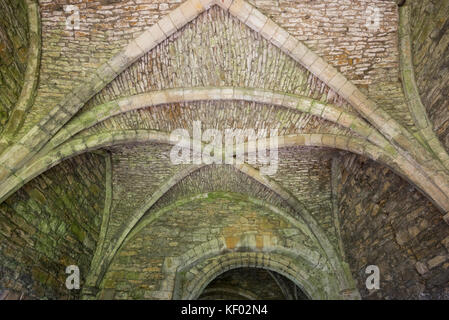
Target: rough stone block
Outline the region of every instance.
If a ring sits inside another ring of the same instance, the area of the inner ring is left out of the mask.
[[[212,88],[214,87],[207,89],[207,94],[208,100],[221,100],[221,89],[219,88]]]
[[[327,63],[320,57],[319,57],[310,65],[309,70],[311,72],[317,76],[319,77],[320,75],[327,66]]]
[[[311,139],[310,134],[305,134],[303,135],[304,139],[304,146],[312,146],[311,141]]]
[[[340,94],[343,98],[347,99],[352,96],[353,93],[357,90],[358,90],[357,88],[351,81],[347,81],[339,91],[338,94]]]
[[[429,260],[427,263],[429,267],[429,269],[432,269],[440,265],[448,259],[448,256],[444,255],[439,255]]]
[[[153,105],[158,105],[165,104],[167,101],[167,96],[165,92],[159,91],[153,93],[151,99],[153,103]]]
[[[314,101],[311,99],[303,99],[298,103],[297,108],[297,109],[303,112],[309,113],[312,107]]]
[[[135,110],[141,108],[152,105],[153,104],[152,99],[152,95],[142,94],[143,95],[138,95],[123,99],[118,102],[119,109],[123,112],[127,112],[131,110]]]
[[[417,271],[418,271],[418,273],[422,275],[428,272],[429,271],[427,267],[424,263],[420,262],[417,262],[415,266]]]
[[[351,139],[350,139],[348,144],[349,150],[350,150],[355,153],[359,154],[363,154],[364,146],[360,141],[353,138]]]
[[[117,54],[112,58],[108,61],[108,64],[111,68],[116,74],[120,74],[124,69],[132,63],[133,59],[129,56],[123,51]]]
[[[99,67],[96,71],[96,74],[106,83],[108,83],[114,79],[117,75],[117,73],[110,67],[108,63],[105,63]]]
[[[88,78],[86,82],[89,83],[92,88],[92,91],[96,93],[103,89],[108,83],[101,78],[97,73],[92,73]]]
[[[309,50],[301,41],[298,41],[297,47],[293,49],[291,53],[292,57],[298,62],[301,62],[303,57],[304,57]]]
[[[360,108],[364,108],[365,112],[368,111],[369,99],[358,89],[354,91],[347,99],[352,105],[357,107]]]
[[[207,88],[203,89],[200,89],[196,91],[196,101],[201,100],[205,101],[208,100],[209,95],[208,94],[209,89]]]
[[[331,65],[329,63],[326,68],[321,72],[320,77],[324,82],[327,82],[331,80],[338,72],[338,70]]]
[[[284,94],[274,93],[271,100],[271,103],[274,105],[282,106],[285,96]]]
[[[324,146],[333,147],[335,146],[335,137],[336,136],[327,134],[322,136],[322,142]]]
[[[136,44],[145,52],[147,52],[154,48],[154,47],[165,39],[166,39],[166,35],[165,34],[159,25],[157,23],[154,25],[137,38],[136,39]]]
[[[342,113],[342,110],[330,106],[326,106],[326,108],[324,112],[323,113],[323,117],[330,121],[335,122],[338,120]]]
[[[335,146],[338,148],[342,150],[346,150],[349,142],[349,138],[347,137],[340,136],[336,136],[335,142]]]
[[[16,144],[11,147],[11,148],[7,154],[6,152],[6,161],[4,161],[4,163],[5,167],[14,168],[15,163],[18,163],[24,159],[30,154],[30,150],[26,147],[24,145]],[[38,136],[44,137],[47,135],[42,135],[42,130],[38,129],[40,128],[35,127],[36,133],[36,138],[38,138]]]
[[[322,144],[322,134],[311,134],[310,140],[312,145],[319,146],[323,145]]]
[[[124,50],[124,54],[128,57],[129,61],[134,61],[136,60],[144,54],[145,54],[145,51],[137,45],[137,43],[135,39],[128,44]]]
[[[311,109],[308,111],[312,114],[320,117],[322,114],[325,108],[325,105],[321,103],[315,102],[312,105]]]
[[[283,103],[284,106],[292,109],[296,109],[298,105],[298,99],[296,97],[286,94],[288,95],[285,95]]]
[[[165,101],[168,103],[177,103],[184,100],[184,93],[183,89],[173,89],[175,90],[171,90],[166,93],[167,100]]]
[[[195,91],[194,89],[190,88],[185,88],[184,87],[183,92],[184,101],[192,101],[196,100]]]

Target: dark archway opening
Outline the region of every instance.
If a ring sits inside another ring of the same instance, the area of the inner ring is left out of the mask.
[[[214,279],[203,291],[197,300],[307,300],[308,298],[297,285],[287,278],[276,272],[268,270],[256,268],[238,268],[226,272]]]

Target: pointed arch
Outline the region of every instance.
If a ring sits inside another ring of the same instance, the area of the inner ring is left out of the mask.
[[[245,199],[254,204],[265,207],[270,211],[276,214],[281,219],[292,225],[300,230],[310,238],[316,245],[319,251],[312,251],[308,248],[294,242],[287,240],[285,244],[294,250],[296,258],[306,262],[305,266],[314,269],[318,268],[334,275],[335,286],[344,289],[351,287],[353,282],[351,274],[347,273],[340,258],[336,255],[329,255],[330,251],[334,250],[333,247],[327,248],[323,246],[323,238],[327,238],[323,230],[318,230],[314,226],[310,226],[302,217],[294,217],[290,214],[262,200],[246,196]],[[122,247],[136,236],[143,229],[154,222],[162,216],[175,208],[200,199],[207,198],[210,193],[199,194],[180,200],[175,203],[162,208],[144,217],[138,223],[123,240],[123,242],[115,244],[116,250],[111,252],[109,256],[104,258],[95,273],[90,275],[92,281],[91,286],[99,285],[106,273],[115,256]],[[201,252],[203,257],[209,257],[226,248],[226,243],[225,239],[217,242],[223,244],[217,246],[216,240],[210,241],[201,245],[200,248],[190,250],[180,257],[170,258],[170,269],[173,271],[181,268],[185,268],[192,263],[191,259],[199,249]],[[269,243],[264,243],[262,250],[270,252],[274,249],[275,244]],[[237,245],[236,250],[241,250],[243,247],[247,247],[248,241],[242,241],[245,245],[241,248]],[[166,274],[167,279],[174,278],[173,274]],[[316,236],[317,231],[322,235]],[[170,280],[165,282],[170,284]],[[170,287],[166,289],[170,292]]]
[[[246,248],[239,252],[217,253],[217,255],[208,259],[203,258],[207,264],[207,269],[198,269],[195,264],[189,269],[181,269],[176,273],[173,294],[173,299],[190,300],[198,299],[199,296],[211,281],[225,272],[242,267],[257,268],[276,272],[286,277],[294,283],[310,298],[315,300],[336,299],[342,298],[338,293],[340,288],[334,283],[334,279],[331,280],[329,274],[324,271],[317,268],[311,269],[303,266],[305,264],[300,264],[294,250],[280,246],[271,247],[271,252],[260,252]],[[187,274],[193,277],[185,288],[181,285]],[[313,277],[312,281],[305,275],[305,271],[317,273],[321,276]],[[321,290],[325,283],[329,286],[329,291]],[[195,262],[200,265],[201,260]]]
[[[53,137],[41,152],[43,154],[47,153],[78,133],[112,117],[132,111],[154,106],[177,103],[204,101],[245,101],[279,106],[309,114],[337,124],[353,131],[360,136],[367,139],[381,148],[388,148],[389,144],[386,139],[367,123],[356,115],[348,112],[336,106],[320,102],[311,98],[264,89],[250,88],[218,87],[196,87],[192,88],[179,88],[150,92],[127,97],[96,106],[74,118]]]
[[[169,133],[152,130],[114,130],[79,138],[74,138],[61,145],[44,156],[40,157],[31,163],[0,183],[0,203],[29,181],[40,174],[48,170],[62,161],[82,153],[100,149],[105,147],[129,143],[154,142],[168,144],[175,144],[170,139]],[[303,134],[282,138],[280,136],[279,147],[298,145],[336,148],[360,154],[366,154],[371,158],[375,160],[385,160],[392,165],[394,164],[393,159],[381,149],[359,138],[328,134],[321,134]],[[187,146],[190,141],[186,142]]]
[[[100,67],[88,78],[84,84],[65,97],[58,106],[51,111],[39,124],[34,127],[16,144],[7,149],[0,157],[0,180],[12,174],[19,167],[29,160],[47,143],[49,139],[73,117],[88,100],[134,62],[213,5],[218,5],[227,11],[280,49],[315,75],[336,92],[350,102],[357,111],[388,139],[394,142],[393,146],[398,147],[403,155],[412,154],[417,163],[431,165],[436,170],[441,169],[441,165],[433,157],[410,133],[373,102],[368,99],[355,85],[320,57],[257,9],[243,0],[188,0],[167,15],[137,38],[129,43],[124,49]]]
[[[18,100],[4,128],[0,142],[0,150],[7,146],[20,127],[23,123],[27,112],[33,103],[35,91],[37,87],[39,76],[41,48],[42,44],[41,37],[41,25],[39,9],[39,5],[37,0],[26,0],[25,3],[27,7],[29,38],[29,42],[27,64],[24,77],[23,86]]]
[[[279,147],[296,146],[310,146],[336,148],[365,156],[375,161],[381,162],[391,168],[397,173],[416,186],[434,203],[446,213],[449,209],[449,194],[444,192],[439,186],[432,181],[433,176],[429,176],[424,172],[418,169],[405,157],[393,150],[380,148],[361,138],[337,135],[316,133],[317,134],[302,134],[279,137]],[[16,172],[0,184],[0,203],[30,180],[66,159],[82,153],[106,147],[120,144],[146,142],[152,141],[160,143],[173,144],[168,133],[151,130],[113,130],[85,137],[71,139],[46,155],[38,158],[27,166]]]
[[[415,71],[412,59],[412,46],[410,24],[410,4],[407,3],[399,8],[400,17],[399,21],[400,57],[400,65],[403,89],[411,115],[413,116],[415,124],[419,130],[421,135],[432,151],[443,163],[448,170],[449,168],[449,156],[435,132],[433,131],[432,124],[427,114],[426,109],[422,102],[416,82],[415,75]]]
[[[375,129],[369,132],[377,134],[376,130],[390,142],[386,148],[400,154],[400,161],[407,160],[404,166],[408,168],[407,172],[419,171],[420,179],[425,176],[424,189],[422,183],[418,184],[435,202],[444,213],[449,212],[449,172],[433,153],[419,142],[410,132],[394,120],[380,107],[370,100],[350,81],[320,57],[257,9],[243,0],[188,0],[132,41],[120,52],[96,70],[83,85],[75,89],[62,100],[59,105],[55,108],[15,144],[7,148],[0,156],[0,181],[8,179],[19,185],[22,179],[16,172],[32,160],[45,145],[81,108],[85,103],[134,62],[213,5],[218,5],[262,36],[302,65],[350,103]],[[412,176],[406,175],[409,180],[417,180]]]
[[[254,245],[254,235],[240,234],[237,236],[245,246],[234,248],[228,248],[224,237],[218,237],[186,252],[182,255],[173,259],[166,259],[165,264],[166,275],[170,280],[160,291],[170,291],[170,286],[173,285],[173,298],[194,299],[210,281],[224,271],[239,267],[267,267],[273,271],[279,272],[294,282],[308,293],[311,298],[316,299],[332,298],[337,299],[344,298],[341,293],[350,289],[353,293],[353,298],[359,297],[357,289],[353,289],[351,284],[339,282],[338,277],[328,276],[333,273],[328,269],[326,262],[322,260],[320,253],[309,249],[301,244],[281,240],[281,244],[268,241],[260,248]],[[304,272],[310,268],[314,269],[317,274],[317,282],[324,281],[329,289],[329,292],[319,291],[316,285],[309,285],[307,274],[311,274],[315,272]],[[189,273],[194,276],[189,291],[182,287],[182,279]],[[205,262],[207,266],[205,269],[191,272],[190,271]],[[279,255],[281,259],[269,259],[270,254]],[[274,260],[282,263],[273,265],[269,267]],[[337,270],[336,273],[345,273],[345,270]],[[212,262],[219,257],[219,263]],[[289,266],[294,268],[288,271]]]

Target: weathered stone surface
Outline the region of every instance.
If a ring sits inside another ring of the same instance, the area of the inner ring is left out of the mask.
[[[0,206],[0,291],[5,290],[18,293],[22,298],[35,299],[52,299],[79,298],[80,290],[70,291],[65,288],[66,267],[70,265],[79,265],[82,282],[85,279],[96,247],[101,223],[105,189],[104,162],[102,156],[87,154],[63,163],[29,183]]]
[[[0,3],[0,9],[2,13],[2,18],[0,22],[0,103],[0,128],[3,129],[20,95],[27,65],[27,57],[29,41],[27,6],[24,0],[11,1],[9,0],[2,0]]]
[[[445,146],[449,151],[449,101],[448,97],[449,87],[449,17],[447,13],[449,10],[449,1],[443,0],[437,2],[429,1],[424,1],[412,0],[406,4],[411,7],[411,23],[413,60],[416,73],[416,80],[422,101],[427,110],[429,117],[433,124],[433,128]]]
[[[411,110],[417,105],[417,90],[410,101],[411,62],[399,78],[397,1],[357,0],[349,1],[226,0],[211,8],[212,0],[79,1],[81,29],[68,31],[65,23],[69,13],[63,10],[67,1],[39,1],[42,25],[42,66],[35,100],[30,112],[20,111],[10,121],[21,128],[8,150],[0,154],[0,192],[3,198],[24,186],[0,205],[0,299],[43,298],[78,298],[80,293],[64,290],[64,266],[69,263],[81,265],[85,298],[162,299],[200,296],[199,286],[231,268],[271,268],[288,277],[315,299],[358,298],[358,290],[364,299],[403,299],[447,298],[449,293],[448,218],[449,163],[441,150],[434,149],[438,139],[422,139],[421,122]],[[277,173],[269,177],[260,176],[260,166],[175,166],[170,160],[171,145],[165,144],[173,129],[184,128],[192,135],[194,121],[201,121],[204,129],[277,129],[282,139]],[[441,139],[445,139],[445,57],[448,1],[412,1],[412,51],[421,95]],[[29,31],[21,10],[23,2],[0,0],[0,7],[8,13],[0,26],[0,123],[9,116],[1,112],[13,105],[23,81],[23,51],[36,45],[35,33]],[[370,264],[378,265],[381,272],[381,290],[368,291],[365,287],[365,267]],[[68,160],[26,184],[29,178],[46,171],[58,161],[102,146],[112,153],[111,163],[96,155],[87,154]],[[352,151],[386,164],[413,184],[408,183],[381,164],[325,147]],[[380,24],[375,26],[367,9],[380,8]],[[441,209],[441,213],[418,191],[417,187]],[[0,136],[0,151],[8,142]],[[5,48],[19,34],[16,45]]]
[[[338,188],[342,238],[349,263],[354,274],[360,275],[360,277],[355,276],[362,297],[369,299],[418,299],[429,296],[435,299],[444,298],[447,285],[443,275],[449,271],[442,263],[447,259],[447,251],[441,243],[449,231],[448,225],[443,221],[442,216],[419,192],[389,170],[370,161],[353,156],[346,156],[341,171],[341,184]],[[368,265],[378,265],[381,273],[380,289],[371,294],[366,290],[363,276]]]
[[[249,128],[254,129],[259,136],[263,135],[264,130],[277,127],[279,136],[303,133],[327,133],[348,136],[355,135],[352,131],[313,115],[308,114],[288,109],[280,109],[274,106],[242,101],[223,101],[211,102],[206,101],[202,102],[180,103],[151,107],[126,113],[107,120],[81,133],[77,136],[87,136],[111,130],[128,130],[149,129],[170,132],[177,128],[185,128],[193,138],[193,126],[195,121],[200,121],[204,129],[217,129],[223,132],[227,129],[242,129]],[[233,118],[236,113],[241,115],[237,118]]]
[[[122,74],[90,101],[85,108],[125,96],[156,90],[171,88],[208,86],[219,87],[227,86],[257,88],[262,88],[308,96],[351,109],[343,99],[337,95],[298,63],[284,54],[277,48],[247,26],[219,8],[214,7],[201,15],[191,23],[165,41],[154,50],[147,54]]]
[[[148,227],[127,244],[123,250],[116,257],[104,280],[104,288],[115,288],[115,297],[120,299],[137,298],[142,297],[147,291],[156,291],[161,288],[161,282],[165,278],[162,272],[164,259],[171,256],[175,257],[217,236],[221,235],[227,239],[230,249],[239,243],[233,241],[239,234],[252,233],[261,237],[270,237],[284,238],[282,231],[291,227],[262,207],[256,207],[245,201],[237,202],[227,197],[222,197],[218,194],[217,196],[197,200],[168,212],[152,225]],[[297,240],[305,236],[298,233],[290,237]],[[128,291],[133,286],[137,286],[138,290]],[[171,234],[167,238],[167,231]]]
[[[428,272],[429,271],[427,267],[424,263],[420,262],[417,262],[416,264],[416,268],[419,274],[420,273],[422,275]]]

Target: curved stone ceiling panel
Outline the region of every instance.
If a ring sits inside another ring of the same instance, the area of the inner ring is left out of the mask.
[[[195,121],[201,122],[202,130],[213,129],[224,131],[228,129],[254,129],[259,136],[263,135],[262,130],[278,129],[279,136],[302,133],[313,133],[317,132],[351,136],[357,135],[348,129],[316,116],[285,108],[252,102],[240,101],[202,101],[198,102],[190,102],[150,107],[125,113],[121,115],[110,118],[79,134],[79,137],[112,130],[157,130],[169,133],[180,128],[186,129],[191,135]]]
[[[345,101],[320,80],[295,61],[229,13],[216,6],[214,6],[164,41],[153,50],[146,54],[122,73],[99,93],[89,101],[85,109],[91,106],[101,104],[122,97],[162,89],[185,87],[222,87],[226,86],[270,89],[309,97],[331,103],[351,109]]]
[[[309,248],[311,258],[317,258],[315,253],[319,251],[315,243],[307,241],[307,236],[291,225],[282,220],[265,207],[244,201],[236,202],[231,198],[222,198],[218,197],[211,199],[199,199],[174,209],[162,216],[152,224],[145,227],[125,244],[122,249],[115,257],[105,277],[102,287],[106,289],[113,288],[117,290],[117,295],[126,294],[126,287],[128,280],[120,276],[123,270],[138,270],[132,280],[141,283],[141,287],[146,289],[136,291],[132,294],[144,298],[146,290],[149,299],[153,292],[159,291],[164,285],[161,281],[164,277],[164,261],[166,257],[182,257],[187,251],[195,249],[213,239],[224,237],[229,249],[239,245],[239,234],[250,234],[257,231],[263,245],[268,247],[278,242],[291,242],[304,244],[303,246]],[[291,233],[287,231],[292,229],[297,232]]]
[[[17,1],[0,0],[0,10],[2,14],[0,21],[0,115],[0,130],[2,130],[20,96],[24,80],[24,77],[27,65],[27,58],[29,43],[29,32],[27,12],[27,7],[24,0]]]
[[[449,18],[447,14],[449,7],[449,1],[445,0],[435,2],[427,1],[410,1],[411,15],[411,30],[413,58],[413,62],[415,69],[417,84],[422,101],[433,124],[433,128],[448,151],[449,149]]]

